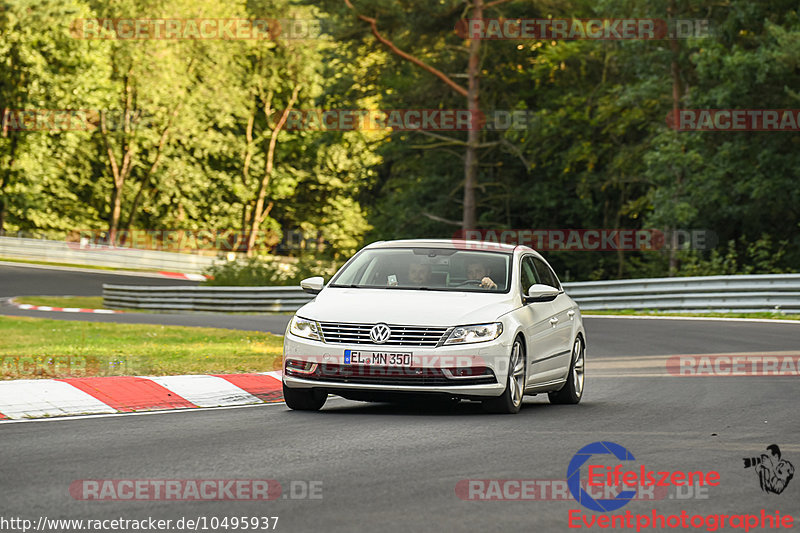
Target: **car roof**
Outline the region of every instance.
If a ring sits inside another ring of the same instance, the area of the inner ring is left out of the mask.
[[[400,246],[404,247],[460,249],[467,251],[487,251],[511,253],[518,249],[523,250],[530,250],[527,246],[478,241],[472,241],[457,239],[402,239],[404,240],[380,241],[372,243],[365,247],[370,249],[381,248],[392,248]]]

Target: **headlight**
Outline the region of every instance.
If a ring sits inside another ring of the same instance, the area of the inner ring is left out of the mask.
[[[503,328],[502,323],[498,322],[489,324],[460,326],[455,328],[444,343],[445,345],[454,344],[463,344],[484,342],[494,340],[502,334]]]
[[[321,329],[316,321],[306,319],[296,316],[294,316],[291,322],[290,329],[291,333],[299,337],[322,341]]]

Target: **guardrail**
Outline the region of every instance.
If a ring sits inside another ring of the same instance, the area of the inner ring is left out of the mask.
[[[82,248],[79,243],[69,243],[62,241],[8,237],[0,237],[0,258],[31,260],[71,264],[99,266],[128,269],[142,269],[199,274],[214,263],[215,257],[179,253],[95,245],[87,249]]]
[[[650,309],[666,311],[773,312],[800,313],[800,274],[776,274],[771,275],[748,275],[644,279],[565,283],[564,287],[567,293],[578,302],[582,310]]]
[[[313,297],[298,287],[234,287],[212,286],[136,286],[103,284],[103,298],[104,306],[117,309],[142,309],[170,311],[261,312],[274,312],[295,311]]]
[[[800,274],[781,274],[777,275],[753,275],[644,279],[565,283],[565,291],[578,302],[583,311],[600,310],[645,309],[671,311],[762,312],[766,311],[792,313],[800,313]],[[103,285],[104,304],[108,307],[176,311],[208,311],[271,312],[294,311],[312,298],[298,287],[157,287],[113,285]]]

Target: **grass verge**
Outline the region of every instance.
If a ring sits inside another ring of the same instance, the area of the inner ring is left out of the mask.
[[[23,317],[0,317],[0,338],[4,339],[0,346],[0,376],[5,379],[100,376],[105,375],[162,375],[260,372],[280,369],[283,337],[264,332],[242,331],[212,328],[62,321]]]
[[[665,316],[688,317],[736,318],[776,319],[800,321],[800,314],[790,314],[763,312],[753,313],[719,313],[715,312],[693,313],[664,312],[655,310],[629,310],[592,310],[582,311],[582,315],[620,315],[643,316]]]

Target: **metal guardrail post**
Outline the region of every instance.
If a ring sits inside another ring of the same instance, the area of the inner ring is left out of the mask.
[[[205,286],[132,286],[103,284],[103,306],[119,309],[145,309],[167,311],[208,311],[231,312],[279,312],[294,311],[313,298],[298,287],[227,287]]]
[[[0,258],[29,260],[81,265],[86,265],[130,269],[145,269],[199,274],[216,261],[215,257],[161,251],[114,247],[100,245],[82,249],[80,243],[69,243],[62,241],[54,241],[0,236]]]

